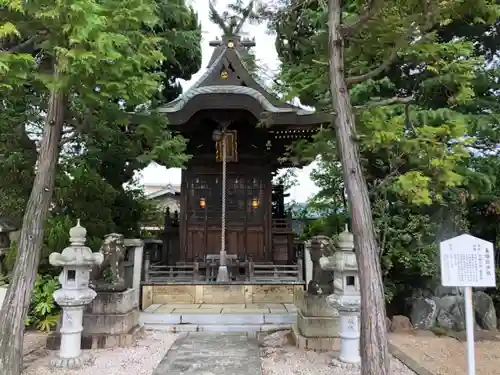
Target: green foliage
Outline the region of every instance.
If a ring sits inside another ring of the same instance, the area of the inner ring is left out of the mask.
[[[403,2],[385,1],[375,18],[355,31],[345,44],[345,75],[350,82],[349,91],[356,117],[356,139],[360,148],[365,178],[369,188],[376,233],[380,248],[387,300],[401,303],[404,299],[433,289],[436,282],[437,242],[468,230],[470,223],[472,232],[484,232],[498,244],[498,224],[493,223],[500,201],[496,185],[498,167],[497,156],[499,112],[498,87],[499,77],[497,65],[492,58],[497,55],[499,19],[499,7],[496,1],[466,1],[426,2],[427,9],[420,8],[424,3],[415,1]],[[282,66],[275,88],[287,99],[298,97],[302,104],[314,106],[318,110],[331,111],[331,100],[329,84],[327,2],[320,0],[302,2],[295,0],[282,0],[268,7],[262,15],[277,34],[276,43]],[[348,212],[341,171],[333,131],[328,129],[319,133],[311,144],[297,143],[291,153],[303,157],[320,156],[319,168],[311,175],[321,192],[311,200],[310,208],[322,210],[323,217],[309,224],[308,235],[320,233],[332,236],[343,212]],[[364,3],[348,1],[344,3],[343,15],[346,24],[353,21]],[[492,153],[491,158],[477,151]]]
[[[50,3],[34,2],[13,6],[14,2],[6,1],[0,21],[10,33],[1,42],[4,52],[0,61],[8,72],[0,69],[0,82],[11,90],[2,92],[2,109],[0,117],[0,170],[4,177],[0,183],[0,214],[20,220],[31,188],[36,157],[36,141],[40,140],[47,100],[47,90],[57,83],[67,92],[65,122],[60,161],[52,207],[46,228],[41,272],[51,272],[46,257],[51,251],[58,251],[68,245],[68,231],[79,217],[89,232],[88,245],[97,251],[104,233],[120,232],[127,236],[139,235],[139,223],[149,214],[151,207],[140,190],[133,187],[123,188],[124,184],[133,182],[134,172],[154,161],[169,167],[179,167],[189,158],[184,153],[185,139],[174,135],[168,130],[165,118],[151,113],[148,108],[175,98],[182,91],[176,79],[188,79],[199,69],[201,62],[201,30],[195,11],[183,1],[143,0],[97,2],[82,0],[71,4],[63,2]],[[57,56],[59,69],[58,77],[53,77],[53,64]],[[10,252],[13,261],[17,251]],[[36,57],[41,64],[33,64]]]
[[[38,330],[48,332],[56,326],[59,316],[59,308],[55,302],[52,294],[61,287],[57,279],[48,275],[43,276],[37,275],[34,288],[32,292],[31,301],[26,321],[26,326],[35,328]]]

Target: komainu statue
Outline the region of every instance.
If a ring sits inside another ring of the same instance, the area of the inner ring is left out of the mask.
[[[119,292],[127,289],[125,284],[124,275],[124,262],[126,251],[124,244],[124,236],[116,233],[106,234],[100,250],[104,257],[103,262],[100,267],[94,268],[91,275],[91,283],[96,291],[115,291]]]
[[[333,288],[331,284],[332,276],[331,272],[325,271],[322,269],[319,263],[319,259],[323,256],[332,254],[335,250],[332,239],[326,236],[318,235],[311,238],[309,242],[306,244],[306,248],[310,253],[313,271],[312,277],[311,281],[307,287],[307,291],[312,294],[331,294]]]

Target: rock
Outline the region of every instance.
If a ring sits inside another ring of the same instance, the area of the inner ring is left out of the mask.
[[[433,299],[427,298],[418,298],[413,301],[412,305],[411,314],[411,322],[415,328],[420,329],[428,329],[434,326],[436,320],[437,312],[437,308],[436,303]]]
[[[458,295],[452,296],[451,295],[438,298],[434,298],[438,311],[436,319],[438,326],[448,330],[461,331],[465,329],[465,306],[463,297]]]
[[[438,297],[434,297],[433,299],[435,302],[438,310],[444,310],[450,312],[453,308],[458,302],[459,301],[463,301],[463,297],[458,295],[446,295],[448,296]]]
[[[465,305],[464,301],[457,301],[457,304],[453,306],[451,313],[452,318],[453,317],[455,324],[454,329],[457,331],[463,331],[466,329],[465,314]]]
[[[272,348],[280,348],[290,343],[291,331],[289,330],[279,330],[272,333],[266,335],[262,337],[261,344],[263,347]]]
[[[451,315],[451,313],[445,310],[441,309],[438,313],[436,319],[437,325],[442,328],[448,330],[453,330],[455,326],[455,322]]]
[[[386,317],[386,326],[387,332],[389,332],[391,327],[392,322],[390,318],[388,317]]]
[[[440,285],[435,289],[434,295],[437,297],[449,296],[453,296],[460,295],[461,293],[460,288],[456,287],[447,287]]]
[[[473,302],[475,314],[476,321],[480,328],[487,330],[496,330],[497,326],[497,317],[494,304],[492,299],[489,295],[484,292],[480,291],[476,291],[473,296]]]
[[[392,322],[390,327],[390,331],[398,333],[399,332],[408,332],[413,330],[413,327],[408,317],[400,315],[396,315],[392,317]]]

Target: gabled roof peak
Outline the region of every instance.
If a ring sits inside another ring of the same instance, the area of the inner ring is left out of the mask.
[[[239,49],[243,47],[244,48],[248,49],[256,46],[255,37],[251,38],[247,37],[243,38],[239,35],[223,35],[221,39],[217,38],[209,42],[209,45],[213,47],[226,46],[230,48],[234,48]]]

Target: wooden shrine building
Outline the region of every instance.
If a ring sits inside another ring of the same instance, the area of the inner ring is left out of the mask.
[[[331,122],[330,116],[305,110],[282,101],[266,89],[248,70],[245,65],[249,49],[255,46],[255,41],[244,40],[237,36],[226,36],[209,44],[214,48],[207,70],[193,86],[177,99],[159,108],[159,112],[165,114],[172,130],[188,139],[187,152],[192,156],[182,173],[180,208],[178,220],[178,245],[169,249],[166,264],[157,264],[156,272],[160,275],[160,271],[175,268],[176,275],[183,276],[182,268],[191,271],[192,267],[200,271],[200,279],[208,280],[210,276],[207,263],[216,263],[221,246],[222,218],[221,198],[222,194],[222,155],[220,138],[214,138],[214,134],[221,134],[225,137],[227,169],[225,226],[227,258],[243,270],[250,262],[272,265],[290,265],[296,262],[293,244],[295,235],[292,229],[291,220],[285,213],[283,189],[272,184],[273,177],[280,168],[301,165],[286,158],[287,148],[296,140],[309,138],[324,124]],[[246,271],[240,270],[237,274],[243,276]],[[171,229],[166,228],[166,233],[172,233]]]

